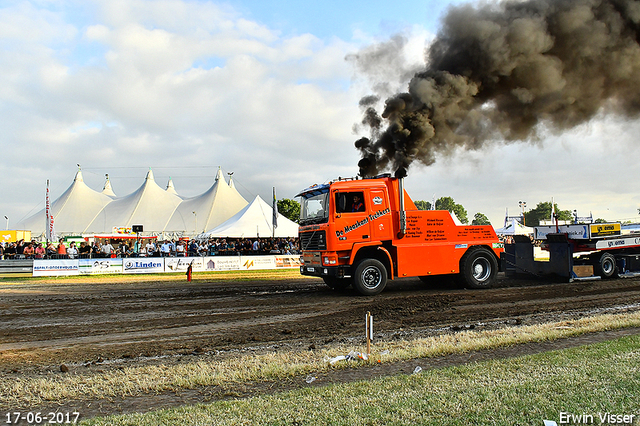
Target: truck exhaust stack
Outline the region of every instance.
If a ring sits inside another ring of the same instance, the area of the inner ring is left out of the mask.
[[[406,234],[407,225],[406,216],[405,204],[404,199],[404,178],[400,177],[398,181],[399,187],[399,226],[398,239],[403,238]]]

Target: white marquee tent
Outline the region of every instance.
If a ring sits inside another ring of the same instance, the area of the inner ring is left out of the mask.
[[[226,238],[271,237],[273,228],[272,223],[273,210],[271,206],[264,201],[259,195],[254,200],[242,210],[226,221],[217,227],[207,232],[197,236],[198,239],[219,238]],[[281,214],[278,214],[277,223],[275,230],[275,237],[298,237],[298,224],[288,219]]]
[[[203,194],[189,199],[179,196],[170,178],[166,189],[162,189],[154,180],[153,172],[149,170],[143,184],[134,192],[123,197],[117,197],[112,188],[108,177],[102,192],[94,191],[84,183],[81,170],[78,170],[71,186],[59,197],[51,203],[51,211],[54,218],[55,231],[59,235],[102,234],[112,234],[115,228],[127,228],[133,225],[143,225],[145,234],[154,234],[194,235],[222,224],[248,204],[235,188],[233,182],[227,183],[221,170],[218,170],[214,184]],[[34,238],[45,234],[45,211],[43,209],[17,224],[18,229],[30,230]]]
[[[215,182],[204,194],[183,200],[172,215],[171,219],[165,228],[170,231],[186,230],[190,233],[200,234],[221,224],[245,207],[248,203],[239,193],[235,188],[232,181],[227,185],[221,170],[218,171]]]
[[[496,234],[501,235],[532,235],[534,231],[533,228],[525,226],[521,224],[515,219],[511,219],[511,221],[506,223],[504,227],[495,230]]]
[[[83,180],[82,172],[78,170],[70,187],[59,197],[51,203],[51,211],[54,218],[54,226],[58,234],[67,230],[71,232],[81,233],[107,205],[113,201],[113,198],[104,192],[98,192],[88,187]],[[18,229],[31,231],[33,236],[44,234],[46,224],[44,207],[43,209],[18,224]]]

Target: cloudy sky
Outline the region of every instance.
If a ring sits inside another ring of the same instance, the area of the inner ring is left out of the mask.
[[[218,167],[232,174],[238,190],[249,200],[258,195],[268,200],[274,185],[280,198],[291,198],[302,188],[336,178],[357,175],[359,155],[353,144],[362,135],[353,126],[361,120],[360,99],[383,86],[390,93],[405,90],[411,71],[424,65],[424,51],[439,29],[441,16],[453,2],[433,1],[328,0],[324,2],[236,0],[226,2],[163,0],[70,0],[6,1],[0,2],[0,148],[0,214],[9,217],[9,227],[43,208],[46,180],[51,180],[51,195],[55,200],[72,182],[80,163],[86,184],[101,191],[107,173],[117,196],[128,195],[142,184],[147,170],[152,169],[158,184],[164,188],[170,176],[179,194],[188,197],[200,194],[212,185]],[[519,201],[525,201],[530,208],[553,197],[560,207],[609,219],[636,220],[640,203],[637,179],[639,123],[604,115],[565,134],[548,133],[537,143],[492,144],[483,151],[459,152],[428,167],[413,165],[405,184],[415,200],[449,195],[466,208],[471,219],[477,211],[486,214],[494,225],[501,226],[506,209],[516,215]],[[396,46],[395,56],[368,60],[365,67],[359,60],[382,46]]]

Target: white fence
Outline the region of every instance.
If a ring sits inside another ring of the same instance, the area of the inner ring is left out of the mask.
[[[96,259],[57,259],[45,260],[37,259],[33,261],[33,276],[59,276],[105,274],[173,273],[185,273],[191,264],[193,272],[214,271],[263,270],[289,268],[300,268],[300,255],[266,255],[264,256],[223,256],[189,257],[112,258]]]

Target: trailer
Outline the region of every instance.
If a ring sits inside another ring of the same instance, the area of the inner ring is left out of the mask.
[[[548,277],[553,276],[566,281],[582,278],[599,278],[604,279],[613,278],[623,275],[634,275],[640,271],[640,233],[624,232],[620,222],[608,223],[581,223],[534,226],[533,242],[529,237],[517,236],[512,244],[506,244],[504,253],[501,260],[502,266],[507,276],[523,274]],[[533,244],[538,244],[549,253],[549,261],[534,260]]]

